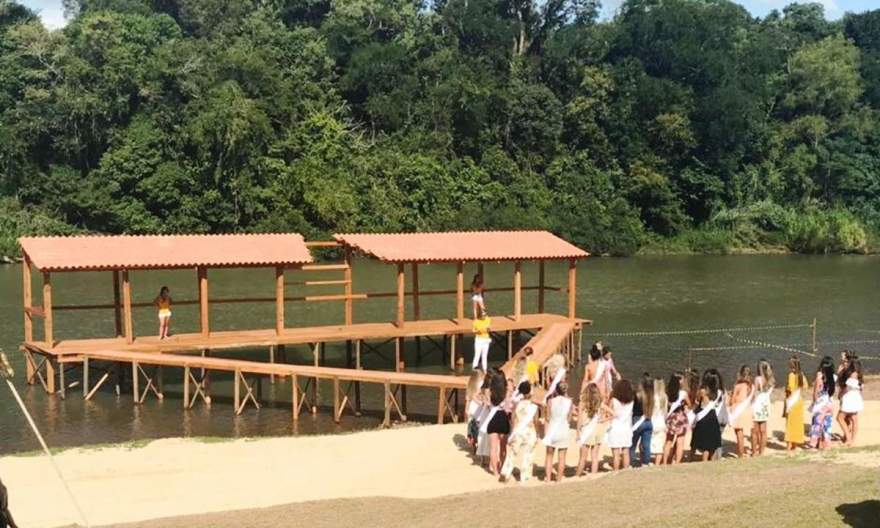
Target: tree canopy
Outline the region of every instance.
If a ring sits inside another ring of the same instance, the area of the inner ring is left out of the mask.
[[[298,231],[314,237],[335,231],[393,231],[495,228],[550,228],[596,253],[631,254],[650,242],[685,239],[693,250],[712,250],[712,236],[743,245],[778,243],[799,251],[862,251],[880,223],[880,9],[828,22],[820,4],[794,4],[760,19],[729,0],[626,0],[612,20],[599,21],[597,0],[65,0],[70,22],[63,30],[47,31],[32,12],[10,0],[0,0],[0,211],[5,218],[0,250],[10,253],[10,239],[23,232],[173,233],[177,232]]]

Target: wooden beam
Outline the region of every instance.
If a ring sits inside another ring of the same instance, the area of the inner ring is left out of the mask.
[[[456,317],[458,321],[462,321],[464,317],[464,262],[457,262],[456,289]]]
[[[208,337],[210,333],[209,304],[209,285],[208,281],[207,268],[198,266],[197,271],[199,290],[199,302],[200,324],[200,329],[202,337]]]
[[[577,259],[569,259],[568,282],[568,318],[576,318],[576,271]]]
[[[521,261],[516,261],[514,267],[514,319],[518,321],[521,319],[522,309],[522,265]]]
[[[276,335],[282,335],[285,327],[285,304],[284,297],[285,293],[284,272],[284,266],[276,266],[275,271],[276,301]]]
[[[113,270],[112,274],[113,286],[113,303],[114,311],[115,333],[116,337],[119,337],[123,335],[121,306],[120,277],[119,270]]]
[[[30,311],[33,307],[32,290],[31,263],[26,254],[22,262],[23,286],[24,329],[25,341],[33,341],[33,319]],[[30,363],[28,363],[28,379],[32,379],[33,375],[32,369]]]
[[[405,320],[405,268],[403,263],[399,263],[397,270],[397,313],[396,322],[398,327],[402,327]]]
[[[346,296],[344,310],[345,325],[349,325],[353,324],[353,304],[351,296],[352,296],[352,271],[351,267],[352,263],[352,252],[350,247],[346,247],[344,254],[344,259],[346,267],[344,271],[344,292]]]
[[[123,313],[124,331],[127,344],[132,344],[134,339],[132,317],[132,307],[131,288],[129,274],[128,270],[122,270],[122,286],[123,308]]]
[[[418,263],[411,263],[412,283],[412,291],[413,313],[414,320],[420,320],[419,279],[419,273],[418,275],[419,268]]]
[[[44,339],[50,347],[54,346],[53,324],[52,301],[51,277],[49,272],[43,272],[43,298],[44,324]]]

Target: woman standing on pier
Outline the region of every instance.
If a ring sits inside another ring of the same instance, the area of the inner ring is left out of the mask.
[[[483,372],[487,372],[487,358],[491,342],[490,330],[491,320],[488,316],[485,311],[481,309],[478,313],[479,317],[473,321],[473,331],[475,335],[474,344],[474,356],[472,365],[472,369],[476,369],[481,365]]]
[[[164,339],[169,336],[168,332],[170,323],[172,299],[170,295],[170,289],[166,286],[162,286],[160,290],[159,295],[155,298],[154,303],[158,310],[159,328],[159,340]]]
[[[471,286],[472,292],[473,316],[475,320],[477,319],[480,314],[485,312],[484,289],[483,279],[481,274],[477,274],[473,277]]]

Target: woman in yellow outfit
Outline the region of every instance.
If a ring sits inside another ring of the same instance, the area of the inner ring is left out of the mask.
[[[168,337],[168,333],[171,315],[171,307],[172,299],[170,295],[170,289],[166,286],[162,286],[159,294],[154,301],[154,305],[158,308],[159,330],[159,340],[164,339]]]
[[[785,404],[786,429],[784,438],[789,451],[793,451],[799,444],[803,444],[805,440],[804,425],[804,404],[802,390],[808,388],[808,381],[802,372],[798,356],[792,356],[789,361],[789,371],[785,393],[786,397]]]

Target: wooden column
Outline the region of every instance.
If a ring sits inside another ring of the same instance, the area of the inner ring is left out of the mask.
[[[569,259],[568,282],[568,318],[576,318],[576,269],[577,259]]]
[[[33,318],[30,311],[33,307],[32,290],[31,263],[26,254],[22,262],[23,284],[24,332],[25,341],[33,341]],[[28,361],[28,379],[32,379],[32,366]]]
[[[276,335],[280,336],[283,334],[285,326],[285,304],[284,273],[284,266],[277,266],[275,270],[276,310]]]
[[[521,271],[522,265],[521,261],[516,261],[514,268],[514,319],[518,321],[521,319],[522,305],[522,275]]]
[[[464,318],[464,279],[463,275],[464,267],[464,262],[458,262],[457,267],[457,274],[456,278],[457,282],[456,299],[456,317],[458,321],[462,321]]]
[[[402,327],[405,319],[405,268],[403,263],[399,263],[397,270],[397,311],[396,322],[398,327]]]
[[[198,267],[197,271],[199,287],[199,300],[200,322],[200,329],[202,337],[208,337],[210,334],[209,311],[209,301],[207,268],[202,267]]]
[[[48,346],[52,347],[54,343],[53,326],[52,297],[50,272],[43,272],[43,299],[44,325],[44,339]]]
[[[113,270],[112,274],[113,286],[114,311],[115,333],[116,337],[119,337],[123,335],[121,306],[120,277],[119,270]]]
[[[344,272],[344,281],[345,279],[344,292],[346,297],[344,306],[345,314],[345,324],[349,325],[353,324],[353,301],[351,297],[353,292],[352,273],[352,249],[346,246],[345,251],[344,261],[346,265]]]
[[[414,320],[420,320],[420,310],[419,287],[419,276],[418,272],[419,268],[417,263],[412,263],[411,266],[412,293],[413,313]]]
[[[123,308],[123,314],[124,330],[126,341],[129,345],[134,341],[132,315],[132,304],[130,280],[128,270],[122,270],[122,286]]]
[[[539,261],[539,275],[538,298],[538,313],[544,313],[545,309],[545,262],[543,259]]]

